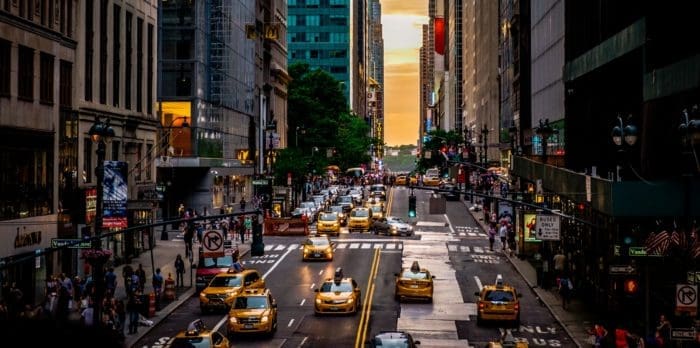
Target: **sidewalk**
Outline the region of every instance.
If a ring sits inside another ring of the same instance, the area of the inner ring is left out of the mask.
[[[572,298],[567,309],[563,309],[561,298],[556,291],[540,288],[537,284],[537,274],[535,268],[531,263],[524,259],[519,259],[516,254],[512,256],[508,253],[504,253],[519,274],[524,278],[528,285],[561,325],[574,342],[579,347],[590,347],[586,342],[589,336],[585,331],[595,323],[597,317],[587,309],[586,304],[576,298]],[[463,201],[468,211],[480,225],[484,231],[488,230],[483,214],[483,210],[476,212],[468,209],[471,205],[469,202]]]
[[[176,289],[176,299],[172,301],[161,300],[160,309],[156,311],[155,316],[146,318],[153,322],[153,326],[139,326],[137,334],[127,334],[129,328],[125,328],[124,347],[130,348],[152,328],[157,325],[179,306],[195,294],[194,284],[195,278],[194,270],[190,267],[189,262],[185,257],[185,245],[182,239],[174,240],[181,231],[168,229],[168,240],[160,240],[160,229],[156,229],[156,244],[152,251],[154,255],[151,259],[151,251],[147,250],[141,253],[139,257],[132,259],[130,265],[135,271],[141,263],[147,276],[144,293],[149,295],[153,290],[151,283],[153,272],[153,266],[160,269],[164,279],[168,279],[168,274],[172,274],[173,279],[176,279],[174,263],[177,255],[181,254],[185,261],[186,267],[183,282],[184,287]],[[116,267],[114,271],[118,278],[117,288],[114,295],[118,298],[127,299],[121,270],[128,264],[123,264]],[[250,250],[250,240],[243,244],[237,244],[241,256],[246,255]],[[194,244],[193,249],[197,250],[198,244]],[[151,260],[155,261],[152,267]]]

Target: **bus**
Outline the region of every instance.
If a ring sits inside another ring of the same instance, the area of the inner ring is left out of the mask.
[[[352,167],[354,168],[349,168],[345,171],[345,175],[348,176],[356,178],[364,177],[365,171],[363,168],[359,167]]]

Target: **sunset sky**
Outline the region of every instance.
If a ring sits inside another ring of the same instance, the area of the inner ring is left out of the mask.
[[[382,16],[384,47],[385,133],[385,143],[391,146],[411,144],[415,145],[418,138],[419,106],[419,50],[422,43],[422,25],[428,22],[428,0],[380,0],[382,7]]]

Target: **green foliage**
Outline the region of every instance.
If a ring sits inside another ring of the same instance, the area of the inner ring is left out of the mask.
[[[461,133],[453,130],[447,131],[439,129],[434,131],[429,132],[423,143],[423,154],[417,164],[417,170],[423,174],[427,169],[437,167],[443,167],[447,164],[445,158],[440,152],[441,148],[444,146],[458,145],[464,143],[464,140]],[[430,158],[426,158],[425,154],[430,152]]]
[[[297,146],[296,155],[285,151],[278,157],[275,172],[283,171],[285,181],[287,172],[281,169],[285,160],[296,161],[295,166],[305,168],[307,173],[321,173],[328,164],[338,165],[343,170],[369,161],[368,149],[374,140],[369,137],[369,127],[362,117],[352,114],[348,107],[339,81],[322,69],[311,69],[307,63],[298,62],[289,66],[291,81],[288,88],[288,138],[290,147]],[[326,157],[328,149],[335,149],[335,154],[330,158]],[[314,152],[313,148],[318,148],[318,152]],[[280,157],[288,156],[284,160]]]

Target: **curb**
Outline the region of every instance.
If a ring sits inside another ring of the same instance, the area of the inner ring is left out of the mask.
[[[555,319],[564,329],[564,330],[572,341],[576,344],[577,347],[581,348],[584,346],[575,339],[572,333],[569,329],[564,323],[562,319],[554,312],[550,304],[543,300],[540,291],[546,291],[539,288],[537,284],[532,284],[529,279],[526,278],[518,265],[512,261],[512,259],[510,255],[504,252],[504,256],[508,259],[508,262],[514,267],[517,272],[521,277],[528,285],[533,292],[538,296],[540,302],[544,304]],[[486,232],[484,226],[475,215],[475,212],[471,211],[464,200],[461,200],[464,204],[467,210],[472,216],[479,226]],[[483,215],[483,209],[482,212]]]
[[[166,306],[157,312],[155,316],[148,319],[154,321],[153,326],[145,327],[136,334],[132,335],[126,335],[129,339],[129,341],[133,341],[133,343],[131,346],[127,346],[125,341],[125,347],[130,348],[134,347],[134,344],[140,340],[149,332],[159,324],[165,319],[176,309],[180,306],[186,301],[194,295],[195,291],[195,287],[191,286],[188,290],[181,294],[177,299]],[[247,255],[250,251],[249,247],[240,254],[241,257]]]

